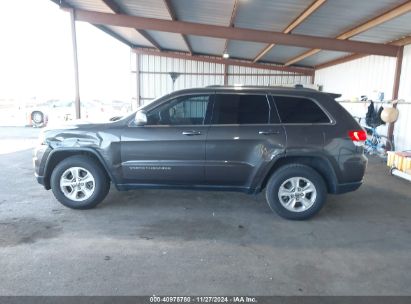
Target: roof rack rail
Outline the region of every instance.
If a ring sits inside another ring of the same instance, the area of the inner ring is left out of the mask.
[[[244,89],[273,89],[294,90],[314,91],[318,91],[318,89],[310,88],[309,85],[305,86],[302,84],[294,84],[290,85],[286,85],[280,86],[273,85],[275,86],[266,86],[246,85],[209,85],[204,87],[207,88],[211,88],[220,89],[218,88],[225,89],[223,88],[232,89],[237,89],[235,88]]]

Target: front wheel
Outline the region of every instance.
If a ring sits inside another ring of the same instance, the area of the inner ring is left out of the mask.
[[[271,177],[266,188],[266,199],[271,209],[284,218],[294,220],[304,220],[310,218],[320,211],[325,202],[327,192],[325,183],[322,177],[312,168],[304,165],[296,164],[292,164],[281,167]]]
[[[109,180],[102,168],[96,161],[88,157],[79,155],[77,156],[72,156],[60,162],[53,171],[51,177],[51,186],[54,196],[64,205],[73,209],[89,209],[94,207],[102,201],[106,196],[109,190],[110,186]]]

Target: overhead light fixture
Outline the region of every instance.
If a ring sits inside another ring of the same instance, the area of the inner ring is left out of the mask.
[[[226,59],[227,59],[231,56],[226,52],[223,53],[223,58]]]

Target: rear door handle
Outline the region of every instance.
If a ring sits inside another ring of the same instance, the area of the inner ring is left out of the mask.
[[[280,134],[280,131],[276,130],[278,131],[271,130],[273,131],[259,131],[258,134],[263,135],[273,135]]]
[[[188,136],[190,136],[201,135],[202,133],[198,131],[190,130],[192,131],[183,131],[182,134]]]

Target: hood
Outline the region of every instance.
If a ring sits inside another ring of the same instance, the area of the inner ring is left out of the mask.
[[[53,125],[52,125],[42,130],[39,138],[53,148],[61,147],[100,146],[102,139],[102,135],[107,128],[113,125],[113,123],[92,123],[85,121],[71,121],[69,122]]]
[[[44,130],[45,132],[53,130],[63,130],[82,129],[99,128],[103,128],[106,126],[111,124],[111,122],[97,123],[92,122],[83,120],[70,120],[72,121],[60,122],[56,124],[51,124],[47,126]]]

